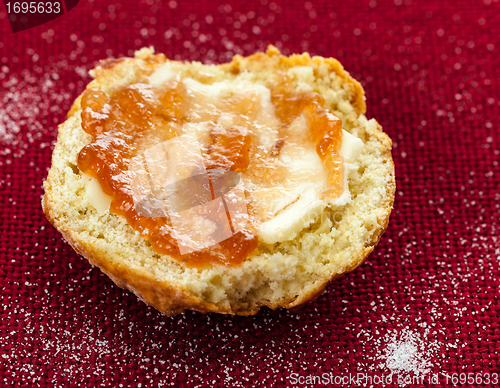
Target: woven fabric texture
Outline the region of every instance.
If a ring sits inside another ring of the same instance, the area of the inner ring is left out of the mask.
[[[175,386],[291,386],[296,385],[381,386],[450,386],[456,384],[493,386],[500,383],[500,317],[499,313],[500,249],[500,131],[498,126],[500,102],[500,2],[496,0],[459,1],[375,0],[335,1],[264,0],[243,2],[82,0],[70,13],[42,26],[12,34],[4,8],[0,8],[0,384],[38,386]],[[397,180],[396,200],[389,228],[368,261],[352,273],[329,285],[325,294],[298,313],[265,310],[253,317],[234,317],[190,312],[168,319],[113,284],[104,274],[77,255],[45,218],[39,204],[58,128],[71,104],[90,80],[87,73],[101,58],[133,55],[133,50],[150,45],[170,58],[218,63],[230,60],[235,53],[248,55],[270,44],[276,45],[285,54],[303,52],[337,58],[366,89],[368,117],[375,117],[393,140]]]

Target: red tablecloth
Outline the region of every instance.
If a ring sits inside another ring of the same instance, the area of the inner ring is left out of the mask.
[[[140,1],[82,1],[74,10],[56,20],[24,32],[12,34],[4,9],[0,8],[0,205],[1,223],[0,252],[0,385],[18,384],[56,386],[277,386],[319,383],[378,386],[381,380],[413,386],[423,381],[443,385],[463,382],[466,377],[472,385],[500,383],[500,318],[499,314],[500,248],[500,138],[499,133],[500,79],[500,2],[496,0],[458,1],[374,0],[305,2],[268,0],[258,2]],[[57,130],[71,104],[90,79],[86,72],[102,57],[132,55],[135,49],[151,45],[171,58],[215,62],[227,61],[236,53],[247,55],[270,44],[278,46],[286,54],[300,52],[336,57],[365,86],[369,117],[376,117],[393,140],[398,189],[390,225],[379,246],[361,268],[329,286],[323,296],[299,313],[265,310],[254,317],[231,317],[190,312],[168,319],[119,288],[70,248],[44,217],[40,205],[42,182],[46,175]]]

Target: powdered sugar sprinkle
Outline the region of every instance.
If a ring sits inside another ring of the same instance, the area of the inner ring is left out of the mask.
[[[379,366],[384,369],[388,369],[390,373],[399,375],[412,374],[419,377],[424,376],[431,371],[433,364],[431,361],[432,357],[436,354],[440,347],[438,341],[429,342],[422,338],[418,332],[406,328],[401,331],[395,330],[387,333],[384,339],[386,346],[378,358],[384,361]]]

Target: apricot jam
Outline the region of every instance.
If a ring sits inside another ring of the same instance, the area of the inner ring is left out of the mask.
[[[141,82],[121,87],[109,95],[100,90],[86,89],[81,100],[82,129],[92,137],[91,142],[80,150],[77,162],[80,170],[98,180],[103,192],[112,197],[110,212],[125,217],[130,226],[149,242],[156,252],[169,255],[190,267],[202,267],[213,264],[237,267],[258,245],[255,219],[250,215],[247,222],[234,224],[234,206],[222,201],[214,212],[224,219],[224,213],[229,221],[225,228],[216,222],[215,228],[231,236],[209,246],[184,253],[173,213],[160,211],[146,214],[139,208],[141,195],[159,189],[150,178],[153,173],[166,177],[171,173],[150,150],[183,136],[183,126],[199,123],[210,123],[205,137],[201,140],[200,153],[206,174],[192,175],[211,197],[200,200],[215,203],[219,195],[220,171],[244,172],[253,168],[258,154],[252,129],[253,121],[260,109],[260,95],[254,91],[243,91],[229,95],[224,99],[216,101],[194,98],[178,75],[160,87]],[[327,172],[329,197],[334,199],[341,194],[344,188],[344,162],[339,152],[342,140],[341,121],[324,107],[324,99],[318,93],[297,93],[292,91],[284,77],[282,82],[271,86],[271,100],[276,117],[281,124],[281,132],[286,134],[286,128],[298,117],[303,114],[310,130],[309,136]],[[276,158],[288,137],[284,136],[276,142],[269,154],[271,158]],[[202,196],[194,186],[182,186],[184,196]],[[183,164],[183,153],[172,158]],[[185,147],[186,154],[193,151],[190,147]],[[200,233],[204,232],[204,227],[200,227]]]
[[[340,151],[342,140],[342,122],[328,109],[323,107],[325,101],[323,97],[317,93],[313,92],[307,93],[297,93],[292,90],[286,77],[280,77],[279,82],[271,85],[272,94],[271,99],[276,109],[276,114],[285,128],[294,120],[303,113],[306,118],[310,133],[311,140],[316,144],[316,152],[321,159],[328,175],[328,180],[329,188],[326,196],[330,198],[336,198],[341,195],[344,190],[344,161]]]
[[[258,240],[255,234],[249,229],[241,229],[225,240],[206,249],[181,255],[169,217],[148,217],[139,215],[135,208],[129,171],[129,162],[148,146],[177,137],[179,124],[184,120],[188,98],[181,83],[176,81],[160,89],[140,83],[123,87],[114,92],[110,97],[100,90],[89,89],[84,92],[81,102],[82,110],[82,129],[92,136],[92,142],[84,147],[78,155],[78,165],[81,171],[97,179],[103,191],[112,197],[110,209],[112,213],[124,216],[129,224],[150,242],[155,252],[168,254],[192,267],[199,267],[212,263],[227,265],[238,265],[256,248]],[[248,157],[246,151],[250,138],[237,129],[223,133],[214,130],[213,141],[207,155],[207,165],[212,168],[239,170],[246,167]]]

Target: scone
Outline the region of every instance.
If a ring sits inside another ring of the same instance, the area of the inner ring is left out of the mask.
[[[264,305],[272,309],[296,307],[316,298],[331,280],[359,266],[372,251],[387,227],[395,193],[394,166],[391,155],[391,141],[374,119],[367,120],[363,89],[335,59],[300,55],[284,56],[272,45],[266,52],[247,57],[235,56],[230,63],[218,65],[172,61],[143,48],[132,58],[105,60],[91,72],[94,79],[73,105],[65,122],[60,125],[42,205],[48,219],[77,252],[96,265],[119,286],[128,289],[167,316],[188,310],[252,316]]]

